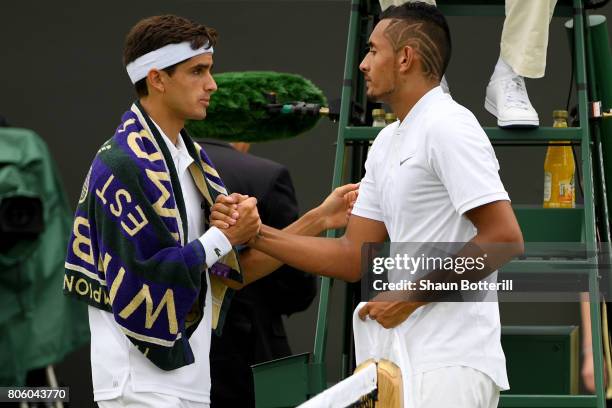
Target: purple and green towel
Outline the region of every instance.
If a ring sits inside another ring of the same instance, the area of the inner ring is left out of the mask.
[[[76,212],[65,264],[64,293],[112,314],[119,327],[137,348],[157,366],[165,370],[171,370],[193,363],[194,358],[188,339],[201,321],[207,287],[204,273],[210,273],[212,301],[213,329],[220,333],[233,291],[223,283],[222,278],[243,282],[236,250],[232,251],[207,271],[204,250],[199,240],[188,242],[185,206],[173,161],[162,137],[140,104],[136,102],[123,116],[115,135],[99,149],[84,183]],[[194,161],[189,169],[209,209],[219,194],[228,194],[223,183],[203,149],[183,131],[181,135]]]

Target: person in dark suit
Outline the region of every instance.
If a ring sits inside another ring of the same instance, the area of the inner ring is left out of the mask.
[[[290,350],[281,315],[288,315],[305,310],[315,297],[317,288],[316,277],[283,264],[277,271],[235,292],[221,337],[213,335],[210,354],[212,387],[211,392],[211,408],[255,407],[253,378],[250,365],[290,355]],[[276,162],[248,154],[249,144],[243,143],[231,144],[217,140],[205,139],[199,141],[214,164],[229,191],[255,197],[262,222],[275,228],[282,229],[296,220],[299,213],[293,185],[287,168]]]

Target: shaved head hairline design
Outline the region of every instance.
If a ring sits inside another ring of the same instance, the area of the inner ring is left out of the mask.
[[[389,40],[394,52],[398,52],[405,46],[409,46],[414,49],[421,58],[422,64],[422,70],[426,78],[440,80],[443,74],[444,59],[438,45],[433,40],[424,28],[425,22],[416,20],[411,21],[404,19],[390,17],[385,19],[390,21],[384,32],[385,37]]]

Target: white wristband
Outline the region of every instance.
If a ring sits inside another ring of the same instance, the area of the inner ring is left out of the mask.
[[[216,227],[213,226],[207,230],[199,239],[203,246],[206,256],[206,263],[207,267],[210,267],[216,263],[220,258],[224,256],[232,250],[231,244],[225,235]]]

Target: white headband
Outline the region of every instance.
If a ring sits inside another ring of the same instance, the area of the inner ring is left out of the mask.
[[[153,69],[161,70],[168,67],[198,55],[209,53],[213,54],[213,46],[208,47],[209,43],[207,42],[201,47],[195,50],[191,48],[191,43],[187,41],[179,43],[169,44],[141,56],[129,63],[126,67],[127,72],[133,84],[146,77],[149,71]]]

